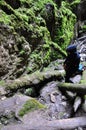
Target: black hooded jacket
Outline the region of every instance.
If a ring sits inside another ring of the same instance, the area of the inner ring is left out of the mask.
[[[72,52],[74,53],[69,53],[67,57],[66,58],[65,62],[64,63],[66,74],[67,75],[69,76],[67,77],[71,77],[75,72],[76,74],[76,70],[77,72],[79,68],[80,58],[79,54],[76,52]]]

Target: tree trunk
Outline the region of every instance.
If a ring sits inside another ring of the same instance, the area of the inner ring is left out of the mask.
[[[45,126],[46,126],[51,130],[53,130],[52,128],[54,128],[54,130],[56,130],[60,129],[58,130],[63,130],[61,129],[66,130],[74,129],[78,127],[86,127],[86,117],[74,117],[76,118],[63,119],[51,121],[50,122],[48,121]],[[46,127],[43,129],[46,130]]]
[[[58,80],[62,78],[63,78],[64,74],[64,72],[60,72],[55,70],[55,71],[42,72],[38,72],[22,77],[21,77],[17,79],[10,81],[8,81],[10,82],[5,84],[5,88],[7,93],[11,91],[15,91],[22,88],[28,88],[33,86],[34,87],[38,85],[38,83],[40,87],[40,84],[43,85],[41,84],[46,82],[47,83],[49,81],[56,80],[54,79]]]
[[[58,86],[60,89],[64,91],[65,90],[67,90],[73,92],[77,92],[77,93],[86,95],[86,84],[80,84],[66,83],[59,83]]]
[[[69,130],[74,129],[80,127],[86,127],[86,117],[77,117],[73,118],[59,120],[47,121],[48,120],[44,121],[40,121],[42,120],[38,121],[38,123],[34,124],[36,122],[33,122],[33,126],[30,122],[30,125],[28,121],[28,124],[24,124],[20,125],[22,124],[18,125],[20,124],[16,125],[10,125],[6,126],[0,130],[12,130],[10,129],[15,130]]]
[[[58,80],[64,77],[64,72],[60,72],[55,70],[55,71],[42,72],[38,72],[22,77],[19,78],[15,80],[9,81],[9,83],[6,83],[5,86],[6,93],[8,93],[12,91],[13,92],[19,90],[17,89],[26,88],[24,89],[31,87],[35,87],[39,85],[40,86],[42,86],[42,84],[46,83],[53,80]],[[85,96],[86,92],[86,84],[81,84],[65,83],[57,83],[57,87],[61,89],[63,91],[65,90],[78,93],[80,94],[84,94]]]

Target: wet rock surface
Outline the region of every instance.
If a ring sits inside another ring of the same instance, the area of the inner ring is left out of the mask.
[[[42,102],[42,103],[47,105],[48,107],[48,111],[49,117],[52,119],[50,120],[54,119],[58,119],[67,118],[71,116],[71,109],[72,107],[70,101],[68,102],[67,98],[63,95],[62,94],[60,90],[58,88],[58,83],[54,81],[51,81],[53,82],[47,84],[47,86],[42,89],[40,93],[39,101]]]
[[[19,110],[23,105],[26,101],[30,99],[30,97],[24,96],[20,94],[18,94],[10,98],[5,98],[0,101],[0,123],[5,125],[10,124],[15,122],[16,123],[20,121],[18,117],[18,112]]]

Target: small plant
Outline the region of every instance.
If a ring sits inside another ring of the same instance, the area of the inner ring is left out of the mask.
[[[22,50],[20,51],[20,55],[22,55],[26,53],[24,52],[26,51]]]
[[[34,91],[33,88],[28,88],[27,90],[26,88],[25,94],[29,96],[33,96],[32,95]]]

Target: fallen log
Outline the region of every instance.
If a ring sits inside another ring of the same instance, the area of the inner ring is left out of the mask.
[[[80,84],[66,83],[59,83],[58,86],[60,89],[64,91],[65,90],[78,93],[81,94],[86,95],[86,84]]]
[[[9,82],[4,84],[6,92],[6,94],[12,92],[13,90],[13,92],[18,90],[19,89],[25,88],[24,89],[31,87],[34,87],[39,85],[40,87],[42,84],[43,83],[47,82],[46,83],[53,80],[58,80],[64,77],[64,73],[65,74],[63,70],[63,72],[59,71],[55,71],[57,70],[53,71],[41,72],[36,72],[32,74],[24,76],[25,77],[21,77],[19,78],[14,80],[10,80]],[[57,87],[64,91],[65,90],[78,93],[85,95],[86,95],[86,84],[80,84],[64,83],[57,83]]]
[[[27,75],[23,77],[17,78],[19,79],[11,80],[7,83],[5,83],[5,86],[4,84],[6,92],[15,91],[22,88],[28,88],[32,86],[34,86],[34,87],[41,83],[42,84],[44,82],[48,83],[46,82],[54,80],[56,80],[54,79],[58,80],[64,77],[64,72],[56,71],[57,70],[53,71],[43,72],[38,72],[28,75]]]
[[[77,117],[73,118],[65,119],[50,121],[52,122],[47,122],[47,125],[46,126],[50,128],[48,129],[55,128],[54,130],[60,129],[61,130],[61,129],[66,130],[74,129],[78,127],[86,127],[86,117]]]
[[[76,118],[63,119],[59,120],[47,121],[48,120],[44,121],[41,121],[41,120],[36,123],[35,122],[31,123],[28,122],[28,125],[27,123],[25,124],[13,125],[9,125],[2,128],[1,130],[12,130],[10,129],[15,130],[69,130],[74,129],[80,127],[86,127],[86,117],[74,117]]]

